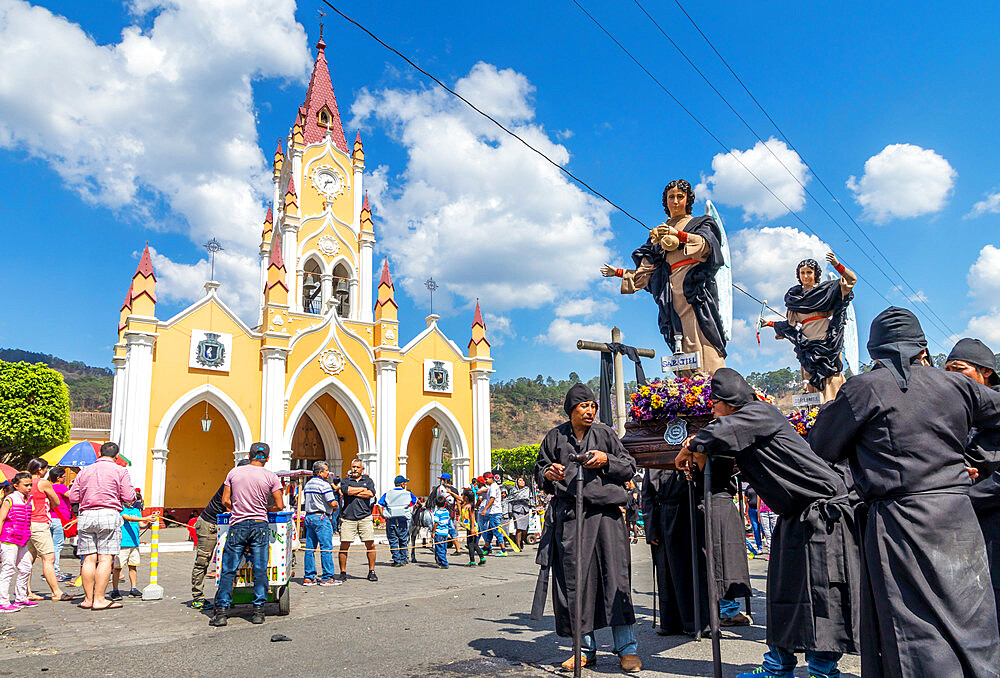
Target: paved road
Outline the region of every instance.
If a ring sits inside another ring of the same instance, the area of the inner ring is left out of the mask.
[[[360,551],[351,555],[348,572],[359,577],[338,588],[293,586],[291,615],[271,618],[262,626],[252,626],[246,618],[231,618],[228,628],[210,629],[206,614],[188,607],[191,553],[162,554],[160,570],[166,598],[157,602],[125,601],[125,609],[102,612],[81,611],[71,603],[49,603],[0,618],[0,676],[194,676],[331,675],[381,677],[481,675],[516,678],[554,675],[557,664],[570,654],[572,644],[554,635],[551,614],[538,623],[528,619],[536,572],[533,547],[526,553],[504,559],[490,558],[487,567],[438,569],[425,562],[396,569],[379,565],[377,584],[360,578],[365,572]],[[634,602],[640,623],[637,629],[645,676],[685,677],[711,675],[711,643],[655,636],[651,627],[651,575],[647,549],[633,545]],[[764,647],[763,591],[752,601],[756,625],[724,632],[722,647],[727,678],[758,664]],[[621,675],[616,658],[609,653],[610,632],[597,632],[602,651],[597,666],[584,675]],[[755,588],[764,589],[766,562],[753,559],[750,566]],[[845,677],[859,675],[858,657],[847,657],[842,663]],[[292,642],[269,642],[275,632],[290,636]],[[48,590],[36,575],[32,585],[35,591]],[[144,585],[147,565],[143,563],[140,586]],[[808,675],[802,666],[796,674]],[[429,551],[421,556],[431,562]]]

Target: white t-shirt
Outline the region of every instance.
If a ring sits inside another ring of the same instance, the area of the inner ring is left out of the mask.
[[[491,497],[494,501],[487,510],[483,511],[484,515],[489,515],[502,514],[501,491],[499,484],[494,482],[488,486],[486,498],[484,499],[484,503],[489,501]]]

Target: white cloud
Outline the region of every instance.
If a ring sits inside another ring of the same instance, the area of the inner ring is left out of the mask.
[[[971,211],[967,214],[965,218],[974,218],[987,213],[1000,213],[1000,190],[992,193],[987,194],[984,199],[975,203]]]
[[[806,201],[805,186],[811,178],[807,167],[795,152],[783,142],[772,137],[765,144],[759,141],[750,149],[743,151],[734,149],[729,153],[718,153],[712,160],[713,175],[702,177],[702,182],[694,189],[698,198],[709,198],[718,203],[741,207],[744,212],[744,220],[761,219],[770,220],[788,213],[782,202],[793,212],[799,212],[804,206]],[[747,169],[752,171],[779,198],[780,202],[755,179]]]
[[[460,305],[478,296],[484,305],[499,312],[515,308],[536,308],[553,302],[565,294],[583,293],[593,282],[601,265],[610,258],[608,243],[612,237],[607,206],[574,186],[555,168],[446,93],[436,89],[362,90],[351,109],[355,117],[348,127],[384,124],[408,152],[407,165],[397,178],[381,167],[368,182],[382,245],[391,257],[394,274],[411,296],[422,298],[422,281],[432,274],[440,283],[441,308]],[[533,87],[521,73],[479,62],[455,86],[465,97],[499,118],[543,153],[564,165],[570,159],[566,147],[554,142],[534,118]]]
[[[1,0],[0,5],[0,147],[16,149],[50,164],[68,185],[86,200],[161,229],[180,230],[196,245],[215,235],[227,247],[217,262],[225,299],[247,319],[257,307],[256,251],[269,181],[269,165],[258,144],[252,87],[252,80],[269,77],[304,79],[311,64],[303,28],[294,19],[294,0],[133,0],[128,7],[138,25],[124,27],[120,42],[100,46],[79,26],[45,9],[14,0]],[[187,300],[201,295],[205,264],[175,264],[161,255],[157,263],[163,297]],[[164,215],[158,206],[162,201],[173,214]]]
[[[918,289],[915,293],[911,293],[908,288],[901,285],[895,285],[890,288],[890,292],[903,298],[909,302],[914,303],[927,302],[929,299],[924,290]]]
[[[898,218],[910,218],[938,212],[945,206],[953,190],[957,173],[945,159],[933,150],[910,144],[891,144],[865,162],[863,175],[859,181],[854,175],[848,179],[847,186],[855,195],[855,199],[863,208],[865,217],[879,224]]]
[[[487,327],[486,336],[492,347],[496,348],[504,344],[507,339],[512,339],[518,337],[509,316],[489,313],[485,313],[484,318]]]
[[[975,310],[980,314],[971,316],[963,336],[980,338],[995,350],[1000,346],[1000,249],[992,245],[987,245],[982,248],[976,261],[970,269],[967,278],[970,296],[974,299]]]
[[[608,299],[596,300],[592,297],[583,297],[585,298],[569,299],[560,300],[555,307],[555,314],[560,317],[573,317],[584,316],[588,317],[599,316],[603,317],[617,310],[619,304]]]
[[[536,341],[549,344],[564,352],[577,353],[576,343],[580,339],[599,342],[608,341],[611,331],[611,327],[600,323],[577,323],[562,317],[557,317],[550,324],[545,334],[536,337]]]
[[[769,305],[781,309],[785,292],[796,283],[796,266],[802,259],[814,258],[826,272],[830,267],[824,259],[830,247],[817,237],[792,227],[784,227],[745,228],[732,234],[730,244],[735,279],[756,296],[769,301]]]

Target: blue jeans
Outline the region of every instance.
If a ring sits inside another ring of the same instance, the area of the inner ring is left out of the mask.
[[[52,537],[54,548],[54,568],[56,575],[60,575],[60,559],[61,551],[65,541],[64,527],[58,518],[53,518],[50,523],[50,533]]]
[[[486,554],[491,553],[491,541],[495,538],[500,551],[503,552],[505,549],[504,537],[500,534],[499,528],[503,522],[502,518],[502,514],[489,514],[484,516],[484,532],[485,544],[483,549]],[[485,530],[491,530],[486,533]]]
[[[841,674],[838,668],[838,662],[843,654],[832,652],[806,651],[805,656],[810,674],[816,678],[839,678]],[[774,646],[769,646],[769,650],[764,656],[762,667],[773,674],[791,677],[797,661],[795,654]]]
[[[754,538],[758,553],[761,549],[762,545],[762,529],[759,521],[758,510],[750,508],[752,509],[748,509],[748,515],[751,525]]]
[[[267,600],[268,588],[268,575],[267,571],[269,551],[268,522],[248,520],[231,525],[229,529],[221,560],[221,567],[215,599],[215,608],[222,611],[231,607],[233,582],[237,571],[244,557],[244,551],[248,551],[248,559],[252,566],[253,575],[254,607],[262,607]]]
[[[449,537],[448,533],[442,534],[434,533],[433,537],[435,543],[434,548],[435,560],[437,564],[445,566],[449,565],[447,557],[447,541]]]
[[[407,563],[407,551],[406,553],[409,525],[409,520],[404,516],[392,517],[386,520],[386,533],[394,563]]]
[[[720,619],[728,618],[740,613],[740,607],[738,603],[730,599],[720,598],[718,602],[719,604],[719,613]]]
[[[613,636],[615,654],[622,656],[630,654],[637,654],[637,640],[635,636],[633,625],[627,624],[625,625],[617,625],[611,627]],[[594,632],[582,635],[582,653],[585,657],[592,658],[596,656],[597,648]]]
[[[304,530],[306,542],[304,560],[304,575],[306,579],[316,579],[315,550],[318,546],[321,550],[322,581],[331,581],[335,574],[335,568],[333,554],[333,528],[330,518],[324,514],[315,513],[306,515],[304,519]]]

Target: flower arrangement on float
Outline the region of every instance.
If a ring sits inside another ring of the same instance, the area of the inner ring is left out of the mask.
[[[638,390],[631,395],[631,421],[639,422],[657,420],[671,420],[681,416],[703,416],[711,414],[710,398],[711,392],[711,380],[705,375],[696,375],[692,377],[681,377],[663,380],[653,380],[647,385],[640,386]]]
[[[814,408],[805,413],[797,410],[785,416],[791,424],[801,436],[806,437],[813,426],[816,420],[819,410]]]

